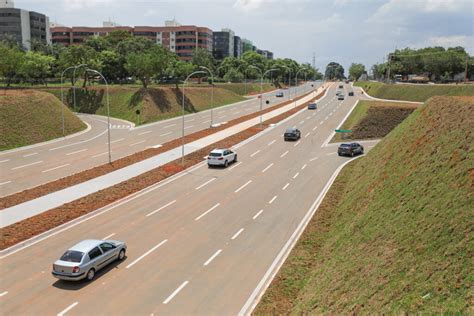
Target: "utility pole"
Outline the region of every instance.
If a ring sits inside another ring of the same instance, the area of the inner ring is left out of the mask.
[[[390,64],[392,57],[392,56],[390,53],[388,56],[388,67],[387,82],[388,84],[390,81],[390,75],[391,69]]]

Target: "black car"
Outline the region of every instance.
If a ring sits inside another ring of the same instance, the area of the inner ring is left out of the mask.
[[[343,87],[343,85],[339,85],[339,88],[342,89]]]
[[[349,91],[351,92],[348,92],[348,96],[354,96],[354,92],[353,91]]]
[[[296,128],[290,128],[286,130],[284,134],[284,139],[285,141],[292,140],[296,140],[300,139],[301,135],[301,131]]]
[[[308,106],[308,110],[316,110],[317,108],[317,104],[315,103],[310,103]]]
[[[344,100],[344,94],[340,93],[342,94],[339,94],[337,99],[340,100]]]
[[[278,97],[283,97],[284,95],[284,93],[282,92],[277,92],[275,96]]]
[[[341,144],[338,148],[338,154],[339,156],[348,155],[352,157],[353,157],[358,154],[364,154],[364,148],[361,144],[357,143],[353,142],[355,143],[345,143]]]

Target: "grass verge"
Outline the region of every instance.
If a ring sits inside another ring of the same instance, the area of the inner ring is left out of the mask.
[[[470,314],[474,312],[472,261],[474,253],[473,227],[474,193],[474,158],[472,146],[474,142],[474,125],[474,97],[435,97],[419,108],[364,157],[353,162],[342,170],[316,213],[253,313],[257,315],[274,314],[413,314],[463,313]]]

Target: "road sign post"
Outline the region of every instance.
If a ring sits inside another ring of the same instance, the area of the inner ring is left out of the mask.
[[[347,134],[352,132],[352,130],[338,129],[335,130],[336,133],[340,133],[342,134],[341,137],[342,139],[346,139],[347,135]]]

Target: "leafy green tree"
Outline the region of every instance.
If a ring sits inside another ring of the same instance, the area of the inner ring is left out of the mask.
[[[365,73],[365,67],[363,64],[359,63],[352,63],[349,69],[349,76],[355,81],[357,81],[360,76]]]
[[[175,60],[171,68],[168,72],[169,73],[174,77],[175,81],[176,88],[178,88],[178,86],[179,82],[185,80],[185,78],[195,70],[195,66],[191,63],[179,60]]]
[[[223,79],[228,82],[234,82],[232,83],[238,82],[242,82],[244,78],[244,76],[238,69],[234,68],[230,68],[228,72],[224,75]]]
[[[262,70],[263,71],[265,71],[267,67],[267,59],[261,55],[253,51],[247,51],[242,55],[242,59],[246,62],[246,64],[250,66],[251,65],[256,67]],[[260,76],[259,72],[250,68],[247,72],[248,76],[248,77],[256,79],[256,78],[260,78]]]
[[[111,50],[104,50],[98,53],[97,57],[102,69],[102,73],[107,80],[113,82],[117,82],[121,75],[120,71],[121,67],[120,61],[118,53],[114,50],[110,49]]]
[[[196,66],[196,70],[197,69],[201,66],[208,67],[211,71],[215,72],[214,66],[215,62],[215,60],[212,55],[207,49],[201,48],[197,48],[193,50],[192,55],[191,63]],[[203,77],[198,77],[198,81],[199,85],[201,82],[201,78]]]
[[[334,62],[330,62],[327,66],[326,68],[325,75],[326,80],[341,80],[345,78],[344,73],[344,68],[338,63]]]
[[[22,65],[21,63],[20,72],[25,78],[33,80],[33,82],[40,81],[46,85],[45,79],[50,75],[51,71],[51,67],[54,62],[54,58],[52,56],[48,56],[38,52],[30,51],[24,55],[24,59]]]
[[[95,69],[101,71],[101,65],[98,57],[98,53],[90,47],[83,45],[72,45],[67,47],[60,53],[59,60],[59,67],[63,70],[71,66],[75,66],[81,64],[86,64],[88,68]],[[84,88],[88,79],[88,75],[83,66],[76,73],[76,81],[81,75],[84,77],[83,86]],[[74,84],[72,76],[71,78],[71,83]]]
[[[19,49],[18,46],[14,47],[11,47],[3,43],[0,43],[0,75],[6,79],[7,87],[9,87],[13,78],[20,74],[20,70],[24,61],[24,52]]]
[[[223,78],[231,69],[235,69],[236,70],[242,74],[244,73],[248,66],[245,60],[233,57],[227,57],[222,60],[217,69],[217,73],[219,77]]]

